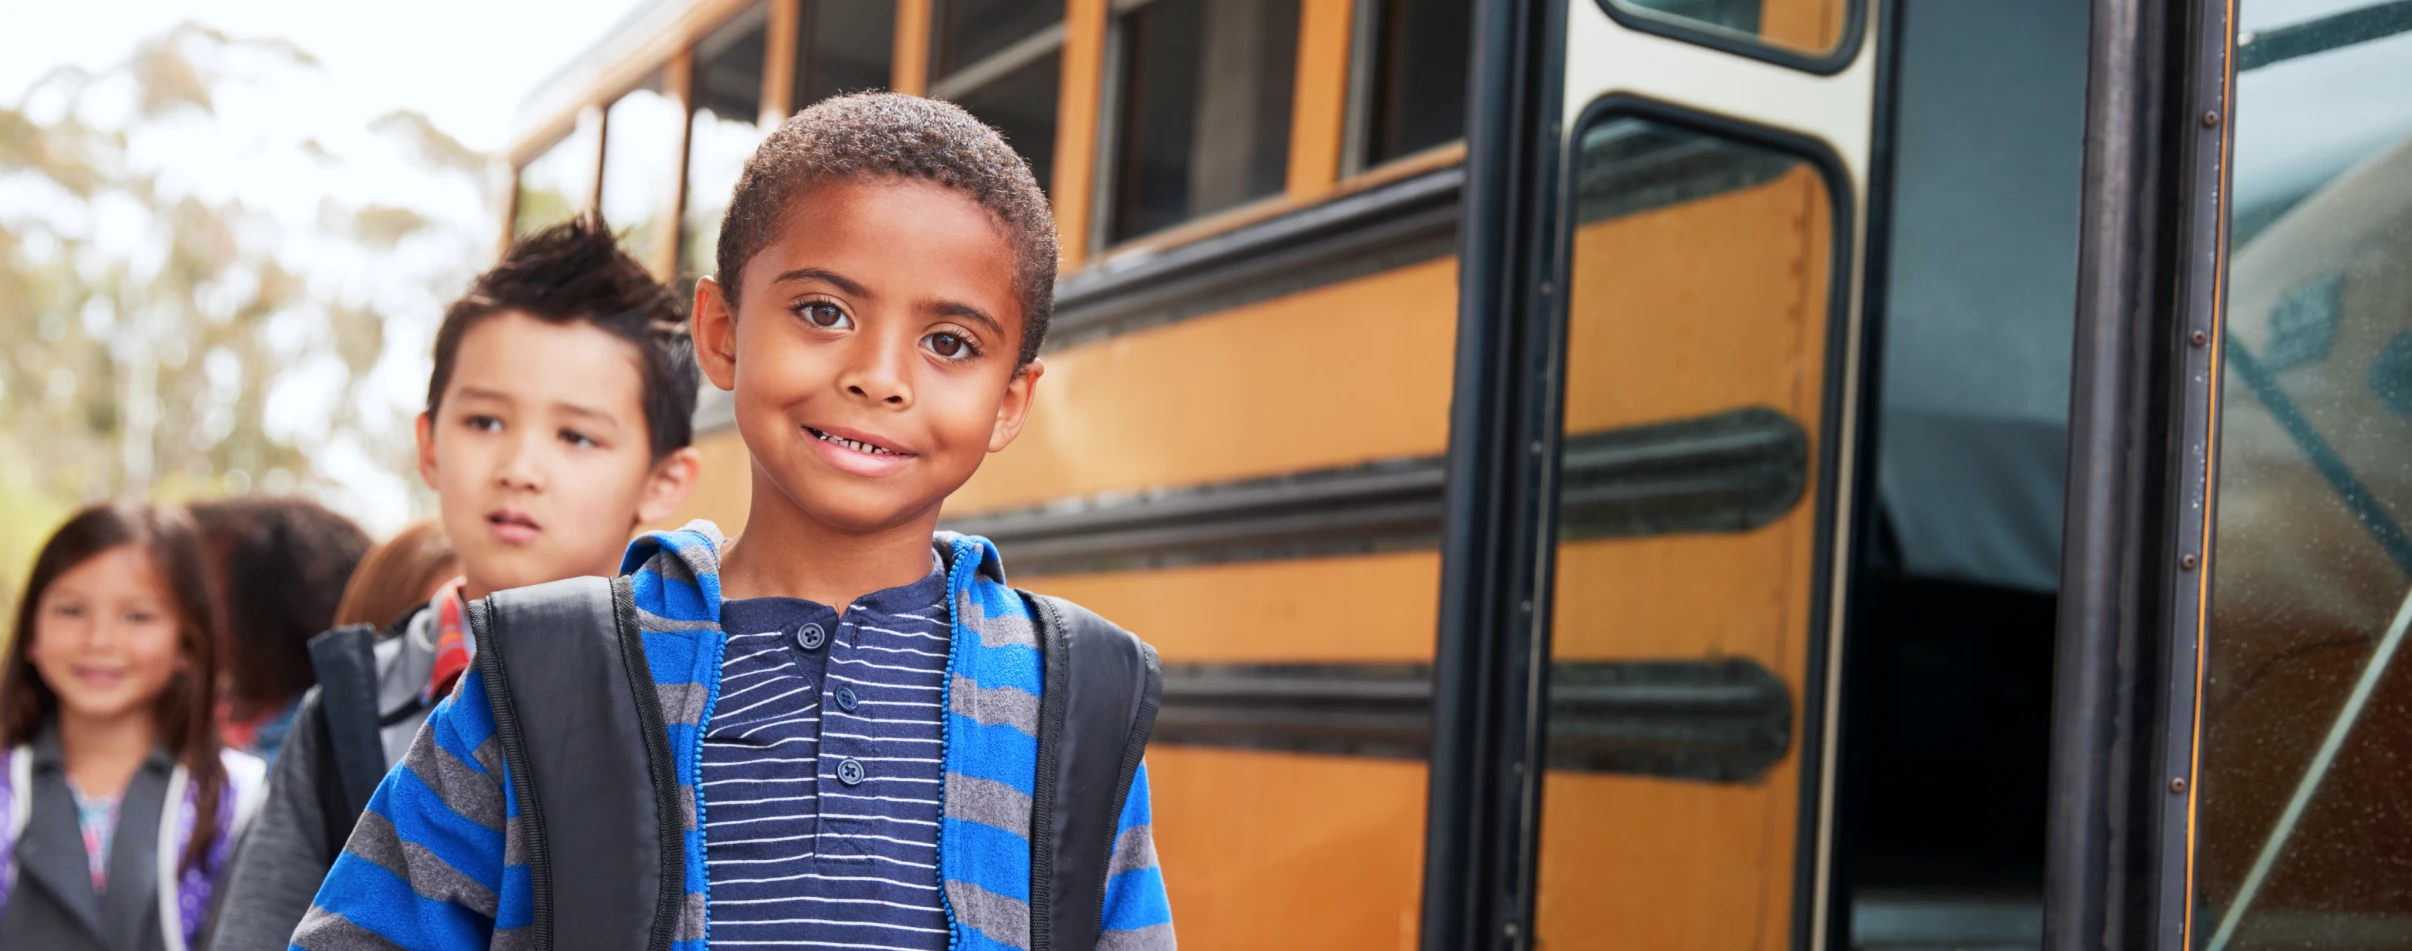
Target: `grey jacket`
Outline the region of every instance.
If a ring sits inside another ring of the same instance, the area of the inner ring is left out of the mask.
[[[13,852],[17,875],[0,916],[0,948],[54,951],[167,951],[157,894],[159,828],[174,763],[164,750],[154,750],[126,787],[107,865],[107,888],[94,892],[74,803],[69,791],[55,728],[45,728],[32,745],[31,806],[26,827]]]
[[[321,771],[328,768],[321,691],[315,687],[305,695],[276,764],[267,799],[237,851],[226,879],[208,946],[211,951],[284,951],[336,856],[327,849],[328,817],[320,795]],[[378,682],[376,710],[393,714],[380,720],[379,740],[388,766],[400,760],[432,707],[418,706],[418,696],[433,672],[435,612],[422,607],[397,627],[399,634],[381,639],[375,647]]]

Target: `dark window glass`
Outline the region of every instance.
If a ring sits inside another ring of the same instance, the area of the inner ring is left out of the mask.
[[[751,122],[759,115],[767,44],[767,7],[757,3],[705,37],[694,47],[694,109],[711,112],[723,119],[740,119]]]
[[[1463,135],[1466,83],[1470,43],[1471,0],[1379,0],[1371,5],[1370,36],[1372,40],[1364,107],[1363,166],[1370,166],[1458,139]]]
[[[817,0],[806,3],[800,12],[792,106],[798,110],[832,94],[889,89],[894,41],[895,6],[893,0]]]
[[[1052,162],[1056,136],[1058,87],[1062,53],[1058,49],[973,89],[949,97],[978,118],[996,128],[1029,163],[1040,187],[1051,188]]]
[[[936,81],[950,76],[1060,23],[1065,12],[1061,0],[933,0],[931,42],[931,78]]]
[[[1280,192],[1285,182],[1300,13],[1297,0],[1157,0],[1123,17],[1119,139],[1115,152],[1110,240],[1120,241]]]
[[[2412,684],[2412,659],[2400,651],[2412,620],[2412,308],[2412,108],[2401,91],[2412,87],[2412,41],[2398,3],[2244,0],[2238,7],[2231,224],[2223,335],[2213,575],[2199,702],[2194,944],[2205,950],[2412,947]]]
[[[679,265],[683,278],[715,273],[715,251],[721,220],[742,168],[766,132],[758,126],[767,40],[767,9],[758,4],[706,37],[694,50],[695,98],[690,127]]]

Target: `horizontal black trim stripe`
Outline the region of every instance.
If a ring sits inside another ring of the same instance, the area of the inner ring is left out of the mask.
[[[1454,254],[1462,170],[1452,167],[1391,183],[1160,252],[1116,255],[1059,282],[1048,337],[1049,348],[1065,347],[1111,335],[1282,296]]]
[[[1553,769],[1728,782],[1748,782],[1782,759],[1791,747],[1792,698],[1780,678],[1748,659],[1699,661],[1593,661],[1552,663],[1550,672],[1547,763]],[[1431,707],[1430,668],[1420,664],[1167,664],[1154,743],[1410,759],[1428,756]]]
[[[1444,473],[1441,457],[1435,456],[1174,490],[1087,498],[1043,507],[943,521],[948,530],[986,536],[1000,545],[1020,574],[1045,574],[1319,556],[1434,547],[1440,530]],[[1713,416],[1581,435],[1565,442],[1559,509],[1561,538],[1580,539],[1694,532],[1745,531],[1768,523],[1797,505],[1805,490],[1809,440],[1797,422],[1771,409],[1754,407]]]
[[[2236,50],[2236,69],[2245,71],[2412,31],[2412,0],[2392,0],[2284,26],[2251,32],[2242,38]]]

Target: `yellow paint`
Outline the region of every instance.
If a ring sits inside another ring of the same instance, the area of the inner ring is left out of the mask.
[[[1771,44],[1811,52],[1831,51],[1840,43],[1850,0],[1764,0],[1761,11],[1760,28],[1762,37]]]
[[[1166,662],[1429,662],[1433,655],[1437,625],[1439,560],[1437,552],[1424,551],[1135,571],[1011,578],[1017,585],[1071,599],[1132,630],[1155,647]],[[1012,551],[1004,552],[1009,573],[1012,566]]]
[[[1750,658],[1785,680],[1795,701],[1792,754],[1752,784],[1716,784],[1552,771],[1546,777],[1535,935],[1543,946],[1775,951],[1789,946],[1799,803],[1798,776],[1815,542],[1815,472],[1801,502],[1776,521],[1749,532],[1577,541],[1558,547],[1552,654],[1555,660]],[[1818,439],[1828,314],[1830,211],[1822,183],[1805,167],[1760,186],[1581,227],[1572,252],[1566,427],[1576,433],[1691,417],[1750,406],[1772,406]]]
[[[1066,0],[1065,35],[1059,89],[1057,139],[1054,150],[1053,182],[1048,183],[1058,234],[1060,268],[1067,273],[1078,267],[1086,257],[1091,240],[1089,229],[1095,186],[1095,164],[1100,121],[1099,105],[1109,13],[1107,0]]]
[[[1329,193],[1337,179],[1346,127],[1351,38],[1354,17],[1351,0],[1302,0],[1298,56],[1294,84],[1286,194],[1294,202],[1307,202]]]
[[[1417,938],[1427,771],[1422,762],[1156,745],[1147,754],[1152,793],[1153,833],[1180,942],[1185,951],[1254,951],[1347,949],[1412,951]]]
[[[1029,423],[1017,443],[990,459],[947,506],[956,515],[1034,505],[1048,500],[1151,487],[1191,485],[1443,452],[1446,446],[1456,309],[1455,260],[1441,259],[1050,353]]]

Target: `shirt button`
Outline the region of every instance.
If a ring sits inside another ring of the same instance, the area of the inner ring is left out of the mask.
[[[855,693],[850,687],[840,686],[834,694],[837,704],[844,710],[850,712],[855,711],[860,701]]]
[[[854,786],[863,782],[866,777],[866,770],[861,762],[850,757],[841,760],[837,766],[836,773],[839,780],[847,786]]]
[[[797,631],[796,640],[800,647],[806,651],[817,650],[826,642],[826,633],[822,627],[816,623],[806,623]]]

